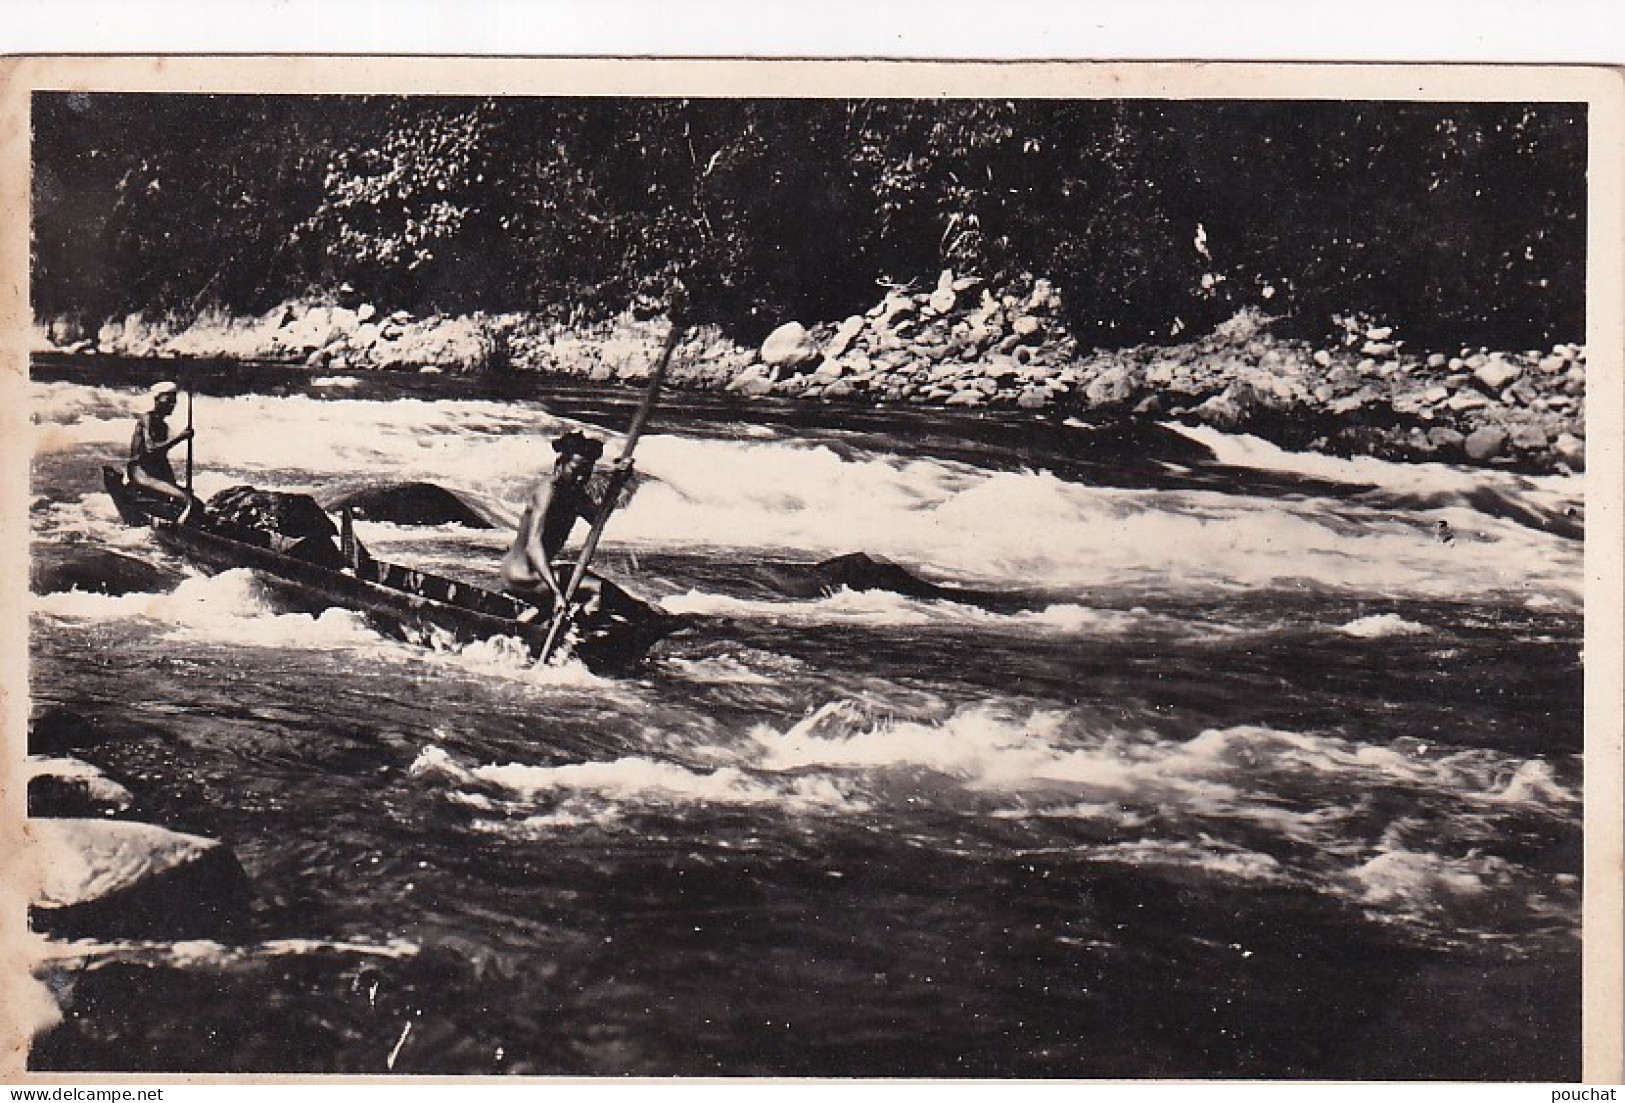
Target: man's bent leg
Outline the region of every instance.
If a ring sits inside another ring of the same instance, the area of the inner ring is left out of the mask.
[[[551,591],[539,581],[532,586],[515,579],[504,577],[503,584],[503,592],[532,607],[522,611],[517,618],[521,623],[531,623],[544,616],[551,616],[556,603]]]
[[[128,471],[128,478],[131,483],[142,490],[182,503],[184,507],[180,517],[181,523],[188,522],[197,504],[197,500],[180,487],[151,475],[139,468],[133,468]]]

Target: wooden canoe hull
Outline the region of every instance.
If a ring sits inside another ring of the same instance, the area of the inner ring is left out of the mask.
[[[104,467],[104,482],[124,522],[148,526],[163,547],[211,574],[238,568],[253,570],[272,593],[290,610],[315,613],[334,606],[359,612],[382,631],[414,643],[471,642],[501,637],[520,640],[532,654],[540,654],[551,619],[551,609],[513,596],[370,558],[352,568],[337,570],[256,545],[253,534],[213,521],[183,526],[166,514],[168,503],[150,503],[131,492],[120,472]],[[683,626],[685,619],[658,611],[604,578],[596,578],[597,599],[578,618],[574,654],[592,670],[608,673],[626,670],[642,661],[655,643]]]

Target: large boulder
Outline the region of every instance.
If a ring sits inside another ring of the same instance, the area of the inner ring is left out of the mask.
[[[174,587],[184,577],[180,572],[159,567],[125,555],[97,547],[77,546],[65,547],[43,544],[35,548],[29,564],[31,590],[39,594],[77,591],[110,595],[164,592]]]
[[[1113,407],[1127,404],[1138,392],[1133,373],[1123,365],[1113,365],[1102,372],[1085,387],[1084,395],[1091,408]]]
[[[845,355],[865,326],[866,320],[862,315],[853,315],[844,320],[838,327],[823,351],[825,358],[829,360],[838,359]]]
[[[917,308],[911,297],[902,291],[895,290],[888,293],[882,302],[868,312],[869,316],[878,319],[878,324],[883,328],[891,326],[899,318],[916,314]]]
[[[30,899],[30,916],[33,927],[60,938],[154,938],[173,939],[217,936],[230,931],[246,914],[251,897],[249,881],[231,850],[217,841],[142,823],[94,819],[40,819],[28,821],[24,829],[35,872]]]
[[[1436,426],[1428,430],[1427,436],[1429,444],[1434,450],[1448,452],[1456,452],[1463,448],[1466,438],[1461,432],[1446,426]]]
[[[1233,387],[1218,395],[1212,396],[1194,409],[1192,413],[1201,423],[1226,431],[1238,431],[1246,426],[1248,411]]]
[[[727,386],[727,390],[739,393],[751,397],[760,397],[772,394],[775,389],[775,380],[771,371],[765,369],[760,365],[751,365],[739,373]]]
[[[804,326],[797,322],[788,322],[773,331],[763,343],[760,352],[762,362],[772,367],[793,369],[817,360],[820,354],[817,346]]]
[[[74,758],[31,755],[25,761],[25,774],[27,778],[28,815],[35,817],[74,817],[108,815],[127,810],[133,802],[132,794],[123,786],[109,778],[94,766]]]
[[[1463,448],[1470,459],[1481,462],[1496,458],[1502,454],[1508,442],[1508,435],[1505,430],[1497,426],[1485,426],[1477,429],[1466,437]]]
[[[1553,446],[1556,457],[1574,471],[1583,471],[1585,467],[1585,441],[1571,433],[1564,433],[1559,435]]]
[[[1521,367],[1498,357],[1489,357],[1481,364],[1475,367],[1473,373],[1475,379],[1489,391],[1498,392],[1521,375]]]
[[[436,526],[454,524],[477,529],[488,529],[496,527],[491,519],[457,494],[435,484],[420,482],[404,482],[369,487],[345,493],[327,503],[327,510],[336,513],[348,508],[354,518],[405,525]]]
[[[120,738],[127,733],[117,725],[98,718],[87,717],[56,704],[35,702],[31,707],[28,723],[28,753],[46,756],[66,756],[76,751],[95,747]]]
[[[1012,332],[1019,342],[1031,344],[1035,344],[1042,340],[1043,334],[1043,325],[1038,319],[1029,315],[1022,315],[1015,318],[1011,325]]]
[[[809,378],[812,383],[826,386],[841,379],[847,372],[847,365],[838,360],[830,360],[826,359],[818,367]]]
[[[1543,453],[1550,447],[1550,438],[1542,426],[1533,422],[1524,422],[1513,426],[1510,435],[1510,443],[1521,451]]]

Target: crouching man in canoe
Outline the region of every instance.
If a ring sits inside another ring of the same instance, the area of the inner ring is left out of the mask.
[[[179,519],[183,525],[190,520],[198,505],[197,499],[180,487],[168,455],[175,446],[193,439],[193,429],[189,427],[171,436],[165,419],[174,412],[177,402],[178,386],[168,381],[155,384],[150,390],[151,409],[139,416],[130,444],[126,475],[129,484],[153,494],[181,502],[184,507]]]
[[[602,498],[595,498],[589,481],[603,448],[602,443],[571,429],[552,443],[558,457],[551,475],[538,481],[529,498],[514,541],[501,563],[501,575],[505,589],[512,594],[557,609],[563,601],[566,580],[560,578],[554,564],[579,518],[593,523],[604,509],[612,507],[621,486],[630,474],[630,461],[618,461],[609,468],[611,477]],[[598,594],[589,578],[575,597],[583,607],[589,607]]]

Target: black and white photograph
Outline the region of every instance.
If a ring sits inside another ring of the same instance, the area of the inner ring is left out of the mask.
[[[249,85],[222,67],[104,80],[88,61],[78,81],[36,76],[26,97],[27,208],[25,433],[26,671],[6,722],[26,794],[26,975],[16,980],[31,1073],[1110,1080],[1579,1081],[1587,1067],[1588,823],[1597,799],[1595,671],[1618,658],[1588,648],[1588,508],[1619,451],[1587,436],[1593,358],[1617,376],[1619,351],[1592,344],[1618,294],[1595,291],[1599,117],[1617,120],[1618,88],[1582,71],[1297,71],[1286,82],[1131,66],[753,65],[736,84],[655,63],[509,66],[465,81],[360,80],[339,63]]]

